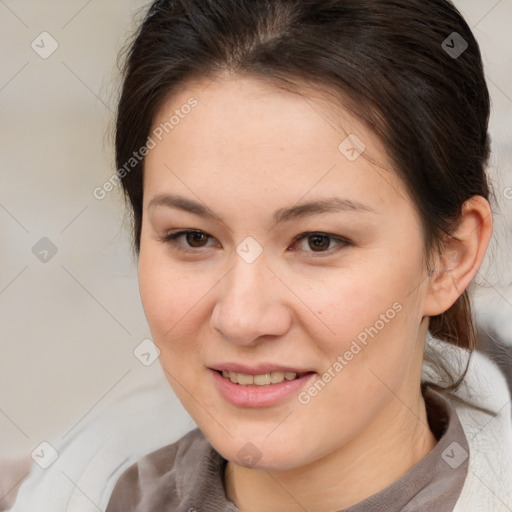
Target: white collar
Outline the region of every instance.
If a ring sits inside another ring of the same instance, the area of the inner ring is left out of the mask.
[[[453,512],[510,512],[512,508],[512,422],[511,397],[507,382],[499,367],[483,354],[475,351],[471,356],[468,371],[461,385],[457,391],[445,394],[456,410],[467,438],[470,450],[468,474],[459,498]],[[460,375],[467,363],[468,351],[429,336],[426,341],[426,350],[439,357],[454,376]],[[423,378],[446,385],[443,375],[427,363],[424,363]],[[490,413],[483,411],[487,409]]]

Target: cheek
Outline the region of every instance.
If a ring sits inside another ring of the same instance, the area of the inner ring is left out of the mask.
[[[418,285],[419,266],[414,263],[414,255],[401,260],[391,255],[388,259],[387,272],[382,272],[382,266],[366,267],[346,275],[340,273],[337,279],[332,279],[324,294],[318,294],[314,310],[329,328],[322,327],[322,331],[311,334],[327,356],[324,369],[336,375],[331,391],[324,394],[325,403],[330,403],[333,407],[341,400],[356,413],[359,400],[377,400],[388,392],[379,379],[383,379],[391,389],[397,389],[415,358],[416,342],[421,317]],[[379,261],[386,261],[383,254]]]
[[[374,273],[365,270],[345,276],[341,272],[339,277],[331,281],[328,288],[323,288],[322,293],[315,294],[316,299],[312,307],[325,326],[323,330],[327,335],[326,339],[332,339],[333,348],[341,349],[345,348],[339,345],[341,339],[345,344],[358,337],[365,339],[365,333],[375,325],[380,332],[398,318],[397,310],[401,310],[409,299],[406,295],[410,291],[409,282],[403,274],[391,276],[383,272]]]
[[[163,358],[168,354],[173,354],[186,352],[197,355],[196,344],[199,340],[198,329],[210,325],[205,306],[209,293],[215,285],[217,281],[211,271],[192,272],[175,262],[173,263],[161,248],[151,246],[149,242],[147,246],[141,245],[138,268],[139,289],[144,312],[155,343],[160,350]]]
[[[162,255],[162,251],[154,250],[149,243],[147,245],[142,244],[139,258],[138,269],[139,290],[145,315],[154,338],[154,342],[158,345],[162,345],[165,339],[173,336],[180,325],[180,318],[186,317],[186,313],[190,308],[189,304],[193,299],[195,286],[190,283],[186,275],[172,268]]]

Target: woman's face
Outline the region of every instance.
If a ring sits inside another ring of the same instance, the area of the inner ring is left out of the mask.
[[[288,469],[311,463],[364,437],[370,438],[418,419],[410,412],[417,408],[426,322],[424,312],[427,283],[423,262],[420,220],[402,183],[392,170],[387,154],[374,135],[345,111],[317,95],[301,95],[283,91],[255,79],[225,76],[216,80],[191,83],[163,104],[150,134],[155,144],[146,156],[139,275],[142,302],[165,375],[180,400],[213,446],[227,459],[248,467]],[[183,230],[199,231],[170,240],[165,237]],[[221,374],[228,371],[237,384]]]

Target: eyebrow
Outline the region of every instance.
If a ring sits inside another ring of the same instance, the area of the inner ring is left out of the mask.
[[[377,213],[374,209],[369,206],[359,202],[335,197],[297,204],[293,206],[277,210],[274,214],[273,218],[275,224],[312,216],[316,214],[343,211],[349,211],[365,213]],[[206,205],[181,196],[169,194],[161,194],[156,196],[149,202],[148,209],[152,209],[158,206],[162,206],[179,209],[199,216],[209,218],[225,223],[223,219]]]

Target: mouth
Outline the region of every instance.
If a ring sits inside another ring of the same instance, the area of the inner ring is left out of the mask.
[[[279,371],[277,370],[254,375],[250,374],[224,370],[214,370],[225,379],[240,386],[250,386],[265,387],[275,385],[287,381],[291,381],[299,379],[315,372],[291,372]]]
[[[212,383],[216,388],[222,398],[234,406],[242,408],[253,408],[277,406],[285,400],[291,399],[295,396],[314,379],[316,373],[312,371],[290,371],[297,369],[265,365],[261,365],[257,368],[244,366],[236,364],[225,364],[220,368],[209,368],[213,379]],[[244,370],[243,372],[234,370]]]

